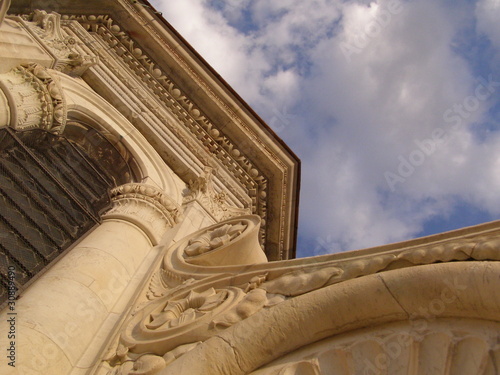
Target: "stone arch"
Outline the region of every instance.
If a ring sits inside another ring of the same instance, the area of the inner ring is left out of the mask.
[[[62,73],[53,71],[54,76],[57,76],[65,96],[67,107],[68,121],[77,121],[86,123],[108,136],[111,142],[118,140],[120,147],[125,147],[135,161],[142,178],[140,182],[154,186],[160,189],[178,204],[182,204],[182,191],[185,185],[175,174],[146,139],[131,123],[126,117],[91,89],[83,82],[72,78]]]
[[[179,204],[182,204],[182,191],[185,185],[166,164],[153,147],[123,114],[95,92],[83,81],[35,63],[28,63],[19,66],[6,73],[0,75],[0,106],[6,110],[0,111],[0,128],[7,126],[19,131],[41,128],[56,134],[63,134],[68,121],[79,121],[91,126],[105,136],[113,144],[127,151],[136,162],[137,168],[142,178],[140,182],[157,187]]]
[[[315,368],[306,362],[314,358],[300,355],[298,351],[322,340],[353,334],[364,328],[384,329],[387,325],[402,322],[429,321],[437,317],[444,322],[448,319],[471,320],[479,321],[478,330],[485,323],[498,327],[500,320],[500,296],[498,292],[500,285],[500,263],[471,261],[434,264],[393,270],[351,280],[328,286],[283,302],[270,309],[262,311],[231,327],[201,344],[171,364],[159,374],[180,373],[188,369],[191,373],[232,374],[246,374],[254,372],[259,375],[282,374],[315,374]],[[486,369],[491,369],[491,361],[498,360],[498,349],[495,339],[485,351],[487,358]],[[474,359],[465,353],[458,358],[466,369]],[[395,374],[411,374],[410,363]],[[278,362],[290,353],[291,357],[288,363]],[[201,362],[197,358],[215,359]],[[330,342],[325,350],[333,348]],[[447,334],[445,324],[442,331]]]
[[[122,142],[121,137],[111,133],[105,129],[99,129],[94,126],[88,121],[82,121],[68,120],[64,129],[63,136],[72,142],[90,157],[94,159],[96,163],[101,164],[104,168],[109,170],[113,175],[114,183],[114,187],[127,183],[140,182],[143,178],[142,171],[126,145]]]
[[[6,298],[9,283],[8,268],[14,264],[18,269],[17,288],[23,288],[44,270],[64,252],[101,221],[101,215],[111,207],[111,190],[120,185],[131,183],[137,180],[129,164],[133,159],[126,160],[112,143],[96,130],[77,122],[68,122],[62,135],[39,128],[21,131],[16,131],[9,128],[0,129],[0,231],[2,235],[0,243],[0,304]]]

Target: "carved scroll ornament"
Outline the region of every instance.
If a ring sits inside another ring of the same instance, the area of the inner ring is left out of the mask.
[[[380,279],[391,280],[399,274],[409,287],[418,289],[411,274],[428,275],[437,278],[429,284],[441,283],[448,289],[447,281],[442,280],[441,270],[464,269],[476,272],[479,281],[497,276],[493,268],[482,260],[500,260],[499,230],[494,229],[456,238],[442,239],[393,248],[345,257],[329,256],[246,266],[213,267],[188,263],[190,256],[185,253],[190,241],[217,229],[215,225],[176,243],[169,249],[160,273],[156,275],[164,289],[138,310],[123,329],[119,344],[108,359],[109,373],[155,374],[178,368],[178,363],[185,363],[184,358],[198,355],[225,336],[225,341],[236,332],[241,332],[242,326],[250,332],[263,324],[267,329],[259,328],[259,335],[265,338],[272,329],[271,323],[280,326],[278,332],[291,325],[309,324],[319,331],[311,335],[311,342],[332,334],[324,332],[323,323],[307,320],[307,314],[317,311],[312,306],[326,305],[317,309],[319,314],[327,314],[323,317],[341,330],[356,321],[357,311],[351,311],[349,305],[343,302],[339,305],[323,300],[326,295],[334,301],[347,299],[361,309],[365,298],[359,290],[371,290],[371,294],[383,291],[386,299],[377,309],[394,309],[393,315],[380,315],[369,307],[363,313],[381,319],[418,319],[418,307],[427,304],[435,304],[438,299],[422,295],[422,301],[413,305],[417,310],[409,318]],[[322,369],[321,361],[333,355],[329,348],[301,360],[288,362],[286,366],[270,367],[269,374],[286,374],[301,369],[314,371]],[[462,282],[451,278],[451,282],[458,282],[457,291],[443,295],[438,289],[438,297],[446,299],[446,311],[458,315],[463,307],[459,302],[466,297],[475,301],[478,293],[464,293],[452,298],[453,293],[461,293],[462,288],[467,288],[468,272],[459,272]],[[287,323],[286,319],[295,319],[295,312],[288,317],[282,314],[300,301],[308,301],[300,311],[302,323]],[[485,303],[484,316],[497,317],[495,302]],[[225,230],[217,233],[231,236],[227,221],[218,225]],[[337,349],[349,353],[354,347],[345,345]],[[219,250],[215,248],[195,257],[214,254]],[[247,228],[228,243],[235,242],[246,233]],[[229,222],[236,226],[242,221],[241,217]],[[183,331],[177,338],[172,333],[182,327]],[[469,308],[475,309],[477,302],[470,302]],[[462,336],[453,342],[463,342]],[[187,278],[188,271],[195,279]],[[474,260],[477,265],[466,263]],[[349,290],[356,294],[349,297]],[[369,347],[375,348],[370,340]],[[261,362],[256,368],[268,362]]]
[[[197,237],[190,239],[188,245],[184,250],[185,255],[189,257],[200,255],[228,244],[242,233],[248,226],[241,222],[238,222],[234,224],[225,224],[215,229],[206,232]]]
[[[250,214],[251,210],[247,208],[241,208],[233,206],[227,202],[226,194],[223,192],[217,193],[214,188],[213,181],[214,170],[210,167],[205,167],[204,171],[195,180],[191,180],[188,185],[187,191],[184,196],[184,204],[197,200],[218,222],[242,215]]]

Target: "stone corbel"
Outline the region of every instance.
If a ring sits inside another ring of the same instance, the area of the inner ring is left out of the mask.
[[[162,236],[168,228],[173,227],[176,223],[180,221],[182,209],[170,198],[160,190],[158,188],[148,185],[136,183],[129,183],[115,188],[111,191],[112,207],[107,213],[103,215],[103,219],[121,219],[133,223],[142,229],[149,237],[154,245],[158,244]]]
[[[0,103],[8,107],[3,110],[4,115],[0,117],[0,127],[9,126],[16,130],[22,131],[37,128],[45,129],[56,134],[62,134],[67,118],[67,111],[66,102],[63,95],[63,91],[58,82],[57,78],[51,74],[50,70],[38,64],[23,64],[7,73],[0,75],[0,89],[3,93]]]
[[[39,38],[55,59],[52,69],[73,75],[80,76],[91,66],[97,64],[98,60],[97,56],[83,55],[77,50],[77,40],[72,36],[65,33],[61,27],[62,19],[61,15],[54,12],[48,13],[42,10],[35,10],[31,16],[28,25],[29,29]]]

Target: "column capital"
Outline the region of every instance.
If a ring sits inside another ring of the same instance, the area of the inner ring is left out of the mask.
[[[103,215],[103,219],[120,219],[131,222],[138,226],[148,234],[154,245],[158,244],[162,236],[168,228],[172,227],[181,220],[182,214],[182,209],[173,199],[169,197],[162,191],[154,186],[138,183],[129,183],[117,187],[111,190],[112,209]]]
[[[9,123],[0,123],[0,126],[9,126],[16,130],[28,130],[39,128],[58,134],[62,134],[67,118],[67,108],[62,89],[56,77],[51,74],[50,70],[36,63],[30,63],[26,64],[22,64],[8,72],[0,75],[0,88],[7,99],[10,110],[10,119]]]

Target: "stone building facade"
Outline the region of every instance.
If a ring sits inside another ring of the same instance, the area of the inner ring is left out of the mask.
[[[375,248],[311,258],[295,259],[300,163],[296,156],[145,0],[96,1],[2,0],[0,6],[0,303],[1,374],[468,374],[496,374],[500,372],[500,287],[499,245],[500,223],[494,222],[443,234]]]

